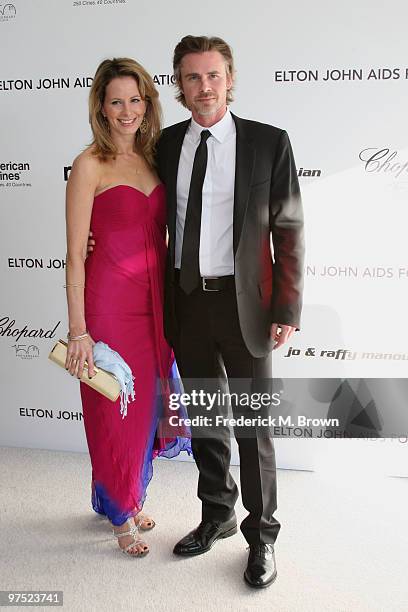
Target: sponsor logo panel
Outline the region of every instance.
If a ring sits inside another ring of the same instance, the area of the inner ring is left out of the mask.
[[[322,173],[322,169],[310,169],[301,167],[297,170],[297,174],[299,178],[317,178],[321,177]],[[71,165],[67,166],[64,166],[63,173],[64,177],[64,181],[67,181],[72,167]]]
[[[33,78],[24,78],[19,76],[13,79],[0,80],[0,94],[3,92],[28,91],[34,91],[39,90],[44,91],[48,91],[56,89],[76,89],[91,88],[94,77],[81,75],[67,76],[53,76],[46,76],[35,79]],[[175,82],[175,78],[173,74],[167,73],[157,73],[152,76],[155,85],[160,86],[172,86]]]
[[[28,407],[18,407],[18,416],[25,418],[31,418],[43,420],[57,420],[66,421],[70,420],[79,422],[83,420],[83,413],[78,411],[58,410],[47,409]]]
[[[72,0],[72,7],[77,8],[81,7],[88,8],[99,8],[109,6],[115,6],[126,5],[128,0]]]
[[[15,350],[15,357],[22,359],[31,359],[39,357],[40,354],[39,347],[35,345],[17,344],[12,346]]]
[[[66,263],[64,259],[60,258],[54,258],[32,257],[25,258],[13,257],[7,257],[7,267],[11,269],[30,269],[28,270],[37,269],[45,269],[43,270],[52,269],[65,269]]]
[[[408,353],[404,352],[381,352],[370,350],[357,351],[349,348],[339,347],[335,347],[325,348],[313,346],[305,347],[297,347],[289,346],[286,350],[286,354],[283,355],[284,358],[307,358],[312,359],[349,361],[352,360],[376,361],[380,360],[391,361],[401,361],[408,360]]]
[[[359,158],[363,165],[365,172],[373,174],[381,174],[386,175],[395,179],[407,179],[408,169],[408,160],[401,157],[398,151],[392,149],[387,147],[368,147],[360,151]]]
[[[12,161],[0,161],[0,188],[30,187],[32,186],[30,181],[31,171],[31,163],[28,161]]]
[[[15,4],[9,3],[1,3],[0,6],[0,23],[8,22],[15,19],[17,15],[17,10]]]
[[[10,316],[0,316],[0,338],[10,343],[10,348],[16,358],[27,360],[31,360],[40,356],[40,352],[39,341],[52,339],[56,337],[56,333],[61,323],[60,320],[55,323],[48,324],[40,327],[34,327],[29,324],[22,325]],[[33,344],[31,339],[35,339],[36,344]]]
[[[367,68],[355,67],[330,67],[322,69],[315,68],[287,69],[283,69],[275,70],[272,74],[273,80],[277,83],[291,83],[338,82],[379,81],[385,81],[408,80],[408,68],[406,65],[397,67],[371,67]]]
[[[400,281],[408,280],[408,266],[404,265],[396,266],[379,265],[361,266],[334,263],[330,264],[315,264],[309,263],[305,269],[305,275],[310,278],[340,279],[355,280],[402,280]]]

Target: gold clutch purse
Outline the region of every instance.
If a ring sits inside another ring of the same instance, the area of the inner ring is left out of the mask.
[[[88,377],[88,365],[86,361],[81,379],[81,381],[97,391],[110,400],[114,402],[117,400],[120,394],[120,386],[118,380],[109,372],[100,368],[94,367],[96,374],[91,378]],[[49,354],[49,359],[65,369],[65,365],[67,353],[67,343],[62,340],[59,340]]]

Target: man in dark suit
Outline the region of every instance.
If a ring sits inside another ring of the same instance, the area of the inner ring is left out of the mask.
[[[165,334],[174,351],[182,377],[186,380],[210,380],[219,378],[221,367],[230,381],[238,379],[260,380],[271,378],[271,350],[283,345],[300,323],[303,265],[303,217],[296,169],[289,139],[285,131],[272,126],[239,118],[228,111],[234,80],[234,66],[230,47],[220,38],[185,36],[175,48],[174,68],[178,89],[178,100],[191,111],[191,119],[164,129],[158,145],[157,157],[159,174],[167,189],[169,245],[165,289]],[[244,578],[253,587],[268,587],[276,578],[274,545],[280,526],[273,515],[276,509],[276,473],[273,440],[253,428],[249,435],[236,432],[240,457],[240,477],[243,502],[249,513],[240,527],[251,549]],[[237,487],[229,472],[230,440],[228,427],[220,427],[206,435],[193,433],[192,447],[199,474],[198,495],[202,502],[202,522],[175,546],[173,553],[186,556],[204,553],[218,540],[234,534],[237,529],[234,505],[238,495]]]

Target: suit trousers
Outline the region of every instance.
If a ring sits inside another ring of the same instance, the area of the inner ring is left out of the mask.
[[[247,349],[240,328],[235,288],[233,281],[230,286],[219,291],[204,291],[200,286],[187,296],[179,286],[175,288],[176,315],[179,333],[173,348],[186,393],[199,387],[207,392],[226,389],[226,383],[230,394],[246,390],[250,393],[257,389],[257,381],[263,386],[271,376],[271,355],[261,358],[254,358]],[[240,462],[240,481],[243,505],[249,513],[241,524],[241,531],[249,544],[274,543],[281,525],[273,516],[277,506],[276,473],[274,446],[271,435],[261,428],[251,426],[247,428],[235,427],[234,432],[238,443]],[[198,496],[202,503],[202,521],[224,521],[232,516],[238,495],[237,486],[229,471],[231,452],[231,431],[227,424],[207,427],[192,426],[192,448],[195,461],[199,471]],[[191,418],[201,415],[213,416],[225,414],[225,407],[218,405],[209,411],[202,407],[186,407]],[[231,405],[233,416],[248,415],[248,409],[233,401]]]

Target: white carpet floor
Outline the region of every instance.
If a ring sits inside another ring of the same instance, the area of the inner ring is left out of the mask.
[[[105,521],[91,511],[89,503],[90,464],[87,454],[19,449],[2,447],[0,451],[0,590],[63,590],[65,611],[161,611],[165,612],[216,611],[242,611],[313,612],[408,611],[408,581],[407,562],[408,540],[408,479],[379,477],[367,479],[359,473],[342,478],[327,474],[282,470],[278,471],[279,509],[277,517],[283,525],[276,546],[278,579],[270,588],[258,591],[247,588],[242,577],[247,558],[246,544],[241,534],[217,543],[209,553],[195,558],[179,559],[172,555],[172,545],[200,522],[200,505],[195,495],[197,472],[194,463],[158,460],[145,507],[157,522],[156,528],[146,537],[152,552],[144,559],[131,559],[120,553]],[[246,514],[238,502],[237,513],[241,520]],[[232,467],[233,476],[238,480],[238,467]]]

